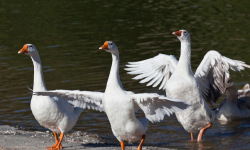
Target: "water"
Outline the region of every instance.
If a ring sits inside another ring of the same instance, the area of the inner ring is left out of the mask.
[[[105,41],[110,40],[116,43],[120,52],[120,74],[123,85],[126,90],[138,93],[149,92],[165,93],[155,88],[147,87],[137,81],[131,80],[132,76],[127,74],[124,70],[124,65],[129,61],[137,61],[153,57],[161,53],[175,55],[178,59],[180,52],[180,42],[171,33],[180,29],[186,29],[191,33],[192,45],[192,69],[195,70],[208,50],[217,50],[222,54],[230,58],[242,60],[250,65],[250,46],[249,42],[250,28],[249,0],[237,1],[221,1],[213,2],[208,0],[200,1],[190,1],[186,0],[180,1],[169,0],[163,1],[134,1],[126,0],[122,1],[78,0],[73,1],[57,0],[50,2],[35,0],[20,1],[16,0],[10,1],[0,0],[0,71],[0,92],[1,96],[0,115],[0,124],[18,125],[30,130],[47,130],[38,124],[30,110],[30,102],[31,94],[27,87],[32,88],[33,82],[33,65],[29,56],[16,54],[25,43],[33,43],[37,48],[41,57],[46,85],[49,90],[59,89],[97,91],[104,91],[111,66],[111,55],[98,49]],[[190,134],[185,131],[173,115],[160,123],[150,124],[145,144],[150,145],[158,145],[175,148],[200,149],[250,149],[250,138],[249,120],[240,121],[227,124],[222,124],[215,120],[211,129],[207,131],[204,137],[205,141],[200,144],[190,142]],[[96,133],[109,142],[117,142],[111,131],[109,123],[105,114],[85,109],[73,130],[78,130]],[[245,72],[239,73],[230,72],[233,79],[237,84],[237,88],[241,88],[250,78]],[[138,118],[143,117],[143,113],[138,113]],[[223,100],[224,94],[219,101]]]

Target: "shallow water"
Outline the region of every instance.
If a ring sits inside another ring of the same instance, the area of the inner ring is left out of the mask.
[[[34,0],[23,2],[17,0],[9,1],[0,0],[0,71],[0,92],[1,96],[0,115],[0,124],[5,124],[21,126],[29,130],[46,130],[38,124],[31,113],[29,105],[31,96],[27,87],[32,88],[33,82],[33,65],[29,56],[16,54],[25,43],[32,43],[37,47],[42,61],[46,85],[49,90],[58,89],[97,91],[104,91],[111,64],[111,58],[110,54],[98,49],[105,41],[110,40],[116,43],[120,52],[120,74],[123,85],[126,90],[138,93],[147,92],[156,92],[164,95],[164,91],[160,91],[156,88],[147,87],[135,80],[131,80],[132,76],[125,73],[124,66],[128,61],[137,61],[153,57],[160,53],[175,55],[178,59],[180,52],[180,41],[170,33],[184,28],[190,32],[192,41],[192,67],[194,72],[207,51],[215,49],[225,56],[244,61],[250,65],[250,46],[249,42],[250,28],[249,0],[216,2],[208,1],[173,1],[133,1],[127,0],[123,1],[77,0],[70,2],[65,0],[49,2]],[[215,121],[211,129],[207,131],[204,137],[205,141],[200,144],[190,142],[190,134],[185,131],[173,115],[166,118],[162,123],[150,124],[145,144],[185,149],[209,148],[218,149],[249,149],[250,120],[241,121],[225,124]],[[111,131],[109,123],[105,114],[85,109],[73,130],[79,130],[97,133],[109,142],[117,142]],[[237,84],[237,88],[241,88],[250,78],[245,72],[239,73],[232,72],[231,76]],[[138,117],[143,117],[143,113],[138,113]],[[219,102],[226,96],[222,95]]]

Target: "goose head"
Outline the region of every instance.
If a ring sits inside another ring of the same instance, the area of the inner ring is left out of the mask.
[[[177,38],[181,41],[190,41],[190,35],[188,31],[184,30],[181,30],[171,33],[176,36],[177,36]]]
[[[30,55],[34,55],[38,54],[36,47],[32,44],[25,44],[21,50],[17,52],[19,53],[17,54],[25,53],[23,54]]]
[[[226,84],[225,82],[226,86],[226,91],[229,92],[234,92],[236,90],[235,85],[235,84],[231,78],[230,77],[226,79]]]
[[[106,50],[108,52],[113,53],[117,53],[118,51],[118,49],[114,42],[110,41],[106,41],[99,49]]]

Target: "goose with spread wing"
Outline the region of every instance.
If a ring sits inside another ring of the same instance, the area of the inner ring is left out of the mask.
[[[163,120],[165,115],[169,115],[180,110],[186,109],[189,105],[189,104],[180,100],[174,99],[159,95],[155,93],[150,93],[134,94],[133,92],[129,92],[124,89],[120,80],[119,71],[119,52],[117,46],[112,41],[107,41],[99,49],[105,50],[112,54],[112,64],[109,76],[104,94],[97,94],[94,92],[83,93],[86,91],[67,91],[63,90],[34,92],[38,95],[44,95],[66,99],[67,99],[75,104],[83,106],[86,100],[91,102],[94,98],[96,102],[99,101],[108,117],[110,122],[113,133],[120,143],[122,150],[124,150],[125,146],[124,141],[134,142],[141,139],[141,143],[138,147],[138,150],[142,150],[142,145],[146,137],[145,135],[147,128],[148,120],[152,122],[157,122]],[[142,109],[146,117],[140,121],[135,117],[135,112],[138,108]]]
[[[236,89],[235,84],[231,78],[228,78],[226,82],[226,97],[224,101],[222,101],[219,107],[216,111],[216,116],[218,120],[223,121],[230,121],[248,118],[250,118],[250,97],[247,95],[242,96],[242,93],[240,97],[239,94]],[[245,85],[242,91],[247,90],[249,87],[249,85]]]
[[[152,58],[137,62],[129,62],[126,69],[130,75],[137,75],[134,79],[138,80],[142,79],[140,83],[150,82],[146,85],[155,87],[160,85],[160,89],[165,89],[167,96],[173,98],[184,100],[192,105],[185,110],[177,112],[176,116],[178,120],[187,131],[191,133],[191,140],[193,140],[193,132],[197,132],[200,130],[197,141],[201,141],[203,135],[206,130],[210,128],[215,117],[215,114],[210,109],[206,102],[213,104],[225,91],[225,83],[224,85],[225,78],[229,77],[229,69],[236,71],[244,70],[244,67],[250,68],[250,66],[241,61],[233,60],[222,55],[216,51],[212,50],[207,53],[195,73],[192,72],[190,59],[191,57],[191,43],[190,34],[185,30],[181,30],[173,33],[181,41],[181,53],[179,61],[172,55],[159,54],[159,55]]]
[[[72,129],[76,123],[83,109],[82,105],[79,104],[81,107],[78,107],[78,103],[70,100],[70,101],[58,97],[42,96],[33,95],[30,104],[31,110],[35,118],[39,123],[40,125],[45,127],[53,131],[55,138],[55,143],[53,146],[47,147],[49,149],[58,150],[62,147],[61,143],[65,133]],[[18,52],[19,54],[23,53],[30,56],[33,62],[34,68],[34,75],[33,92],[40,91],[47,91],[43,77],[42,66],[38,52],[36,48],[33,44],[25,44],[22,49]],[[86,107],[101,111],[103,110],[98,100],[93,102],[86,102],[85,107]],[[57,133],[60,133],[60,141],[58,138]]]

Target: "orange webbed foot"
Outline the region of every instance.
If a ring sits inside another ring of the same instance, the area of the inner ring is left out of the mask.
[[[52,145],[54,146],[46,147],[46,149],[50,150],[54,148],[56,148],[57,145]],[[62,145],[60,143],[60,149],[62,149]]]
[[[60,143],[60,146],[56,146],[50,149],[47,150],[58,150],[62,149],[62,145]]]

